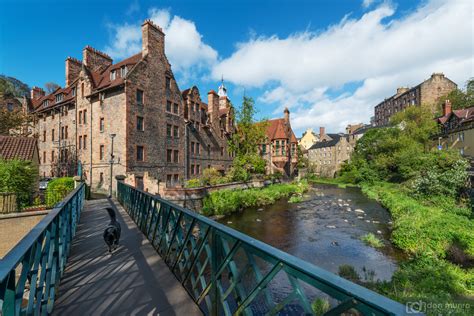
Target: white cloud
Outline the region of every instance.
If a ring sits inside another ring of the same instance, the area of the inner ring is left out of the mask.
[[[180,17],[176,15],[172,16],[169,10],[152,8],[148,12],[149,17],[153,22],[161,27],[166,35],[165,38],[165,50],[174,71],[179,72],[183,77],[188,77],[205,67],[209,67],[217,61],[218,54],[212,47],[203,42],[202,35],[198,32],[194,22]],[[141,50],[141,20],[134,24],[112,25],[110,27],[114,35],[109,45],[105,48],[105,52],[114,58],[119,59],[125,58],[137,53]]]
[[[461,85],[474,74],[473,25],[474,7],[469,0],[433,0],[425,3],[416,10],[400,18],[394,18],[395,8],[387,2],[366,13],[358,19],[345,17],[340,22],[319,33],[304,32],[281,38],[277,36],[253,38],[237,45],[236,50],[231,56],[220,61],[212,70],[212,75],[216,80],[222,74],[233,83],[249,87],[260,87],[268,90],[257,101],[272,104],[277,103],[293,106],[293,126],[299,129],[312,126],[325,125],[332,131],[342,130],[345,124],[368,120],[373,114],[373,107],[385,97],[392,95],[397,86],[418,84],[433,72],[444,72],[447,76]],[[321,92],[337,89],[352,81],[364,83],[351,94],[333,98]]]
[[[362,5],[365,8],[367,8],[371,6],[375,1],[376,0],[363,0]]]

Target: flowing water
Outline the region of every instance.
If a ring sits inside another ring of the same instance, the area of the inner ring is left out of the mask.
[[[352,265],[364,279],[365,271],[371,271],[375,274],[373,280],[389,280],[397,267],[397,262],[402,256],[389,242],[391,227],[391,221],[390,214],[375,201],[365,197],[358,188],[339,188],[335,186],[318,184],[313,187],[301,203],[292,204],[283,199],[270,206],[250,208],[227,216],[219,221],[235,229],[336,274],[340,265]],[[372,233],[384,242],[384,247],[376,249],[365,244],[360,238],[368,233]]]

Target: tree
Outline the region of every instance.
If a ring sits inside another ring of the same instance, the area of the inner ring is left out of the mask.
[[[28,96],[30,89],[26,84],[15,78],[2,75],[0,75],[0,94],[2,94],[8,96],[19,97]]]
[[[57,90],[57,89],[61,87],[57,84],[53,82],[49,82],[45,83],[45,89],[48,94],[52,93]]]
[[[264,143],[266,135],[265,134],[267,123],[266,121],[257,122],[255,118],[256,111],[254,101],[251,97],[244,97],[242,105],[237,111],[236,119],[237,127],[236,132],[229,141],[229,150],[235,153],[232,172],[235,176],[235,180],[247,180],[252,173],[264,173],[265,169],[265,161],[260,155],[259,150],[259,146]]]
[[[446,100],[450,100],[452,106],[452,110],[462,109],[474,106],[474,78],[471,78],[466,82],[464,90],[456,89],[452,91],[446,95],[440,98],[437,106],[438,114],[442,114],[442,106]]]
[[[4,108],[0,108],[0,135],[20,134],[24,134],[27,130],[26,126],[31,121],[29,115],[25,113],[21,110],[8,111],[8,109]]]
[[[20,205],[24,205],[28,204],[33,192],[36,190],[35,186],[38,175],[38,171],[35,165],[31,161],[15,160],[4,160],[0,159],[0,192],[12,192],[17,194],[17,198]]]

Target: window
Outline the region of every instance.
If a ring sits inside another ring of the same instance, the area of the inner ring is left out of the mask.
[[[135,187],[140,190],[144,190],[144,186],[143,177],[139,176],[135,176]]]
[[[63,95],[61,92],[59,95],[58,93],[55,97],[55,99],[56,103],[61,102],[63,99]]]
[[[166,183],[167,187],[171,186],[172,180],[172,175],[170,174],[168,175],[167,176]]]
[[[173,129],[173,135],[175,138],[179,138],[179,128],[178,126],[174,126]]]
[[[51,138],[52,141],[55,141],[55,129],[52,129],[52,133]]]
[[[79,143],[78,141],[79,145],[79,149],[82,149],[82,136],[79,136]]]
[[[179,182],[179,175],[178,174],[174,174],[173,180],[175,184]]]
[[[169,112],[171,112],[171,108],[172,106],[170,101],[167,101],[166,107],[166,111]]]
[[[125,77],[128,71],[127,66],[122,66],[121,69],[121,77]]]
[[[84,135],[83,138],[83,148],[86,149],[87,147],[87,135]]]
[[[43,154],[43,164],[47,163],[46,162],[46,151],[44,151]]]
[[[46,142],[46,131],[47,130],[43,131],[43,142]]]
[[[178,150],[174,150],[174,156],[173,154],[174,163],[178,163],[179,161],[179,152]]]
[[[61,132],[60,139],[64,139],[65,133],[65,128],[63,125],[61,128]]]
[[[104,149],[105,149],[104,145],[100,145],[99,157],[101,161],[102,159],[103,161],[104,155]]]
[[[86,124],[87,124],[87,118],[86,113],[87,115],[87,110],[84,110],[83,113],[83,123]]]
[[[43,106],[46,107],[49,105],[49,100],[44,100],[43,102]]]
[[[82,111],[79,111],[79,124],[82,124]]]
[[[168,124],[167,125],[167,137],[171,138],[172,134],[172,125]]]
[[[112,81],[116,79],[116,71],[114,70],[113,69],[110,73],[110,80]]]
[[[100,172],[99,182],[101,186],[104,181],[104,177],[103,172]]]
[[[173,150],[169,149],[167,151],[167,162],[172,162],[172,151]]]
[[[55,158],[55,154],[54,150],[52,151],[51,152],[51,162],[54,162]]]
[[[199,175],[200,173],[200,165],[196,165],[195,168],[196,166],[196,174]]]
[[[191,153],[194,154],[195,153],[194,146],[195,143],[193,142],[191,142]]]
[[[65,126],[65,139],[68,139],[68,126]]]
[[[99,126],[100,132],[104,132],[104,119],[102,116],[99,120]]]
[[[84,83],[81,83],[81,97],[84,98]]]
[[[224,147],[221,147],[221,156],[224,156]]]
[[[267,151],[266,144],[263,144],[262,147],[262,154],[266,154],[266,149]]]
[[[136,157],[137,161],[144,161],[144,147],[142,146],[137,146],[137,153]]]
[[[174,103],[173,112],[175,114],[179,114],[179,105],[176,103]]]
[[[209,143],[207,147],[208,155],[212,154],[211,153],[211,146]]]
[[[137,88],[136,94],[136,98],[138,106],[139,105],[143,105],[144,98],[144,94],[142,90],[138,89]]]
[[[170,77],[166,77],[166,89],[168,93],[171,89],[171,79]]]
[[[137,130],[140,131],[144,131],[144,118],[140,116],[137,116]]]
[[[190,167],[191,173],[191,175],[194,175],[194,164],[191,164],[191,169]]]
[[[76,96],[76,87],[73,87],[72,90],[72,95],[73,97]]]
[[[200,143],[196,143],[196,152],[199,156],[200,154]]]

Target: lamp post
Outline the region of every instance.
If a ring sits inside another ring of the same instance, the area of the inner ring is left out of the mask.
[[[110,134],[111,140],[111,144],[110,159],[109,164],[110,162],[110,175],[109,192],[109,196],[111,199],[112,195],[112,187],[113,173],[114,155],[114,146],[113,148],[114,142],[114,136],[115,138],[116,134]]]

